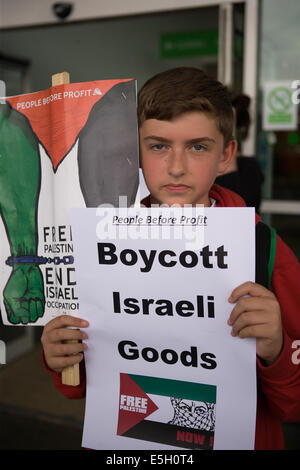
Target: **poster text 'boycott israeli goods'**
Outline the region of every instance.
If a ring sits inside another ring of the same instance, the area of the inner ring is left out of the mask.
[[[8,325],[43,325],[56,315],[65,314],[78,315],[79,305],[77,294],[72,234],[69,218],[69,208],[74,207],[96,207],[107,204],[117,207],[121,195],[123,204],[130,205],[135,203],[138,185],[138,152],[136,110],[136,81],[123,79],[69,84],[55,86],[45,91],[2,99],[0,106],[0,293],[2,321]]]
[[[227,321],[233,308],[228,299],[233,289],[244,282],[255,279],[255,233],[254,210],[249,208],[141,208],[127,210],[121,209],[80,209],[71,211],[81,316],[89,321],[88,336],[88,348],[85,356],[87,375],[87,397],[83,445],[94,449],[252,449],[254,445],[256,406],[256,370],[255,341],[233,337]]]

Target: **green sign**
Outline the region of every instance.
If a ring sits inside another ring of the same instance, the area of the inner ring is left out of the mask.
[[[167,33],[162,33],[160,40],[160,56],[165,59],[172,58],[192,57],[199,56],[218,56],[218,29],[213,29],[211,30],[191,31],[187,32]]]
[[[291,83],[288,81],[275,81],[273,82],[266,82],[264,88],[264,130],[293,130],[297,128],[297,109],[292,100],[292,94]]]
[[[270,92],[267,98],[268,105],[270,110],[269,119],[269,123],[278,122],[283,122],[283,123],[292,121],[292,115],[291,110],[293,105],[291,98],[291,90],[287,88],[281,87],[277,87]]]

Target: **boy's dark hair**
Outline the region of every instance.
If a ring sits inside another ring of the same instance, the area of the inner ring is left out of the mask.
[[[206,73],[199,69],[191,67],[179,67],[159,73],[147,81],[141,89],[138,96],[138,123],[140,128],[146,119],[169,120],[179,116],[184,113],[194,111],[199,111],[210,115],[215,118],[218,129],[223,135],[225,148],[233,137],[233,114],[231,101],[227,88],[218,81],[208,76]]]
[[[236,131],[239,135],[241,142],[247,138],[250,124],[250,113],[249,115],[250,97],[244,94],[240,94],[232,97],[232,105],[235,109],[236,115]]]

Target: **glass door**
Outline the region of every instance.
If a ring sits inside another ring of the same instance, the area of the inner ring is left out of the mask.
[[[264,197],[262,208],[263,217],[269,222],[300,259],[300,130],[299,99],[299,84],[293,89],[293,81],[297,82],[300,78],[299,45],[299,19],[300,7],[298,0],[290,0],[288,9],[283,8],[280,0],[262,0],[260,36],[261,36],[261,45],[259,81],[259,128],[258,152],[265,176]]]

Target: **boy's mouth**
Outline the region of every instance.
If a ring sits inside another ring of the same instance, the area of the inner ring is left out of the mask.
[[[181,193],[186,191],[190,189],[190,187],[186,185],[182,184],[168,184],[163,186],[166,191],[172,192],[176,192]]]

